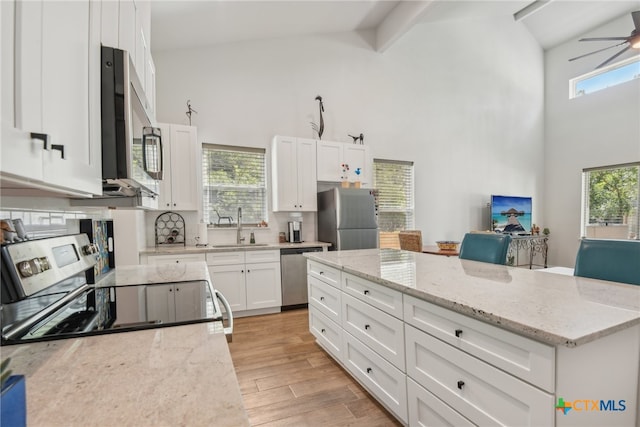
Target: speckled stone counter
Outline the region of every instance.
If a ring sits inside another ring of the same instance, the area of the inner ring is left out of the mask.
[[[11,346],[2,348],[2,357],[12,356],[11,367],[14,372],[26,375],[27,397],[27,421],[29,426],[197,426],[237,427],[249,425],[227,344],[218,322],[148,330]]]
[[[203,247],[175,245],[163,245],[156,247],[151,247],[140,251],[140,255],[178,254],[193,253],[224,252],[235,251],[258,250],[265,250],[299,248],[320,247],[327,248],[331,246],[331,243],[312,241],[307,242],[295,243],[268,243],[233,245],[235,244],[222,244],[210,245]]]
[[[98,286],[123,286],[145,284],[157,284],[187,281],[196,281],[203,280],[211,282],[207,264],[203,261],[174,264],[141,265],[121,266],[116,268],[102,279],[98,282]]]
[[[466,315],[476,318],[548,344],[571,347],[578,346],[627,328],[640,324],[640,286],[636,286],[558,274],[542,273],[532,270],[431,255],[390,249],[371,249],[367,250],[322,252],[303,254],[308,258]]]

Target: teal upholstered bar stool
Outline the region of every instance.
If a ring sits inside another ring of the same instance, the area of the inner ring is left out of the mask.
[[[506,234],[468,233],[464,236],[459,253],[459,258],[497,264],[506,264],[506,257],[511,240],[511,236]]]
[[[634,240],[622,240],[586,239],[581,240],[577,254],[574,272],[575,276],[585,277],[631,284],[640,285],[640,241]]]

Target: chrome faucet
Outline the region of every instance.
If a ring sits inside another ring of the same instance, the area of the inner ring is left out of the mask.
[[[240,207],[239,206],[238,211],[237,236],[237,244],[240,244],[244,242],[245,238],[241,236],[242,228],[242,208]]]

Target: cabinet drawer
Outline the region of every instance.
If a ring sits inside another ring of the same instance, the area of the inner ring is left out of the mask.
[[[341,327],[322,314],[315,306],[311,305],[309,307],[309,321],[310,331],[316,338],[323,348],[327,351],[337,360],[341,362],[342,360],[343,331]]]
[[[342,290],[347,293],[375,307],[400,319],[403,317],[402,296],[401,292],[395,290],[366,280],[345,272],[342,276]]]
[[[343,328],[368,346],[403,372],[405,368],[403,322],[347,294],[342,294],[342,324]]]
[[[357,339],[345,331],[344,335],[343,356],[343,363],[350,372],[381,402],[403,422],[407,422],[406,378],[405,374],[397,369]]]
[[[410,296],[405,295],[404,314],[404,321],[444,341],[549,392],[553,392],[555,387],[555,348],[532,340],[466,316]]]
[[[280,250],[250,250],[245,252],[245,259],[246,263],[274,262],[280,262]]]
[[[314,261],[308,260],[307,269],[308,275],[312,276],[320,280],[337,288],[341,287],[340,286],[340,270],[325,265]]]
[[[190,254],[186,255],[182,254],[173,254],[171,255],[151,255],[147,256],[147,264],[158,264],[179,263],[205,261],[205,254]]]
[[[231,251],[229,252],[211,252],[206,254],[206,260],[208,265],[222,265],[241,264],[245,263],[245,251]]]
[[[410,378],[407,378],[408,410],[409,426],[438,426],[461,427],[471,427],[475,425],[472,423]]]
[[[313,305],[330,319],[340,325],[341,325],[341,291],[311,276],[307,276],[308,282],[308,295],[309,303]]]
[[[442,341],[411,326],[405,325],[407,364],[407,374],[417,382],[471,421],[480,425],[531,426],[554,425],[554,397]]]

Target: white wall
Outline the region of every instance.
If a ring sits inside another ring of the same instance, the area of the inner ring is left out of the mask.
[[[309,122],[318,120],[317,94],[323,95],[325,107],[325,131],[323,139],[351,141],[347,134],[365,133],[365,144],[371,145],[374,157],[415,161],[416,191],[416,227],[423,230],[425,243],[446,239],[461,239],[468,230],[489,228],[489,215],[486,206],[491,194],[529,195],[534,197],[534,220],[542,223],[543,170],[543,52],[522,25],[505,16],[501,18],[426,23],[416,26],[382,55],[371,49],[371,33],[345,33],[328,36],[311,36],[239,43],[189,50],[156,52],[158,122],[186,123],[187,99],[198,113],[192,116],[202,142],[267,147],[275,134],[314,137]],[[281,228],[287,220],[279,214],[271,216]],[[470,39],[469,28],[475,29]]]
[[[575,39],[545,52],[545,67],[545,182],[544,225],[551,229],[550,257],[556,265],[573,267],[581,233],[580,226],[582,182],[582,168],[620,164],[640,160],[640,79],[574,99],[569,100],[569,80],[593,70],[596,66],[619,50],[613,49],[572,62],[567,59],[616,43],[579,42]],[[627,13],[619,18],[587,33],[584,37],[623,36],[628,34],[634,23]],[[630,57],[634,51],[630,51],[619,59]]]

